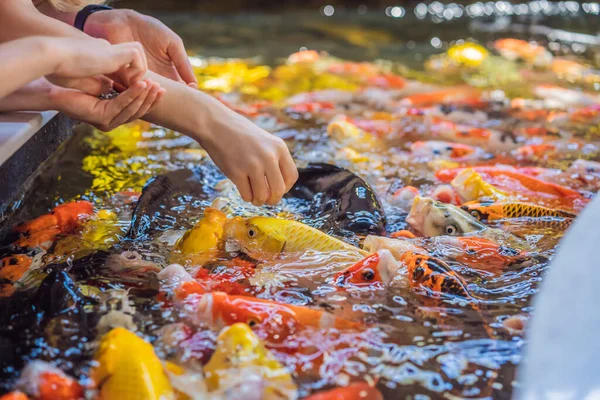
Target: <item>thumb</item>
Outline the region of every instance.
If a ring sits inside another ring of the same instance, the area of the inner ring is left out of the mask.
[[[183,45],[181,42],[172,42],[167,49],[167,54],[171,59],[179,75],[184,82],[189,85],[194,85],[197,87],[198,83],[197,81],[192,67]]]

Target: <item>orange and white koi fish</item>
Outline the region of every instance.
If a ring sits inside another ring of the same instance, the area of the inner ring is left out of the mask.
[[[494,43],[494,48],[499,52],[501,56],[509,60],[513,61],[521,59],[530,64],[537,67],[546,67],[550,66],[553,60],[552,54],[547,49],[542,46],[522,40],[510,38],[496,40]]]
[[[443,203],[458,205],[462,204],[461,198],[455,189],[450,185],[439,185],[434,188],[429,196],[432,198]]]
[[[33,248],[40,247],[46,249],[54,242],[58,235],[71,233],[78,228],[83,220],[93,214],[93,204],[87,201],[76,201],[64,204],[56,207],[49,213],[32,220],[16,226],[14,230],[20,233],[20,238],[15,244],[20,247]]]
[[[43,361],[38,360],[30,362],[23,370],[16,386],[32,397],[41,400],[79,400],[84,398],[84,391],[82,386],[74,379],[68,376],[62,371],[53,365]]]
[[[411,145],[410,150],[413,155],[418,157],[437,158],[446,158],[457,162],[464,161],[471,159],[475,159],[483,155],[481,149],[471,146],[463,144],[444,141],[431,140],[427,141],[419,141],[415,142]]]
[[[494,129],[490,129],[456,123],[444,118],[436,117],[430,117],[428,120],[428,125],[431,135],[435,138],[451,142],[480,147],[485,150],[498,152],[503,151],[509,151],[519,146],[517,138]]]
[[[305,400],[383,400],[383,396],[379,390],[365,382],[359,383],[352,383],[345,387],[337,388],[317,393],[305,398]]]
[[[389,250],[382,249],[365,258],[352,266],[340,272],[334,276],[334,281],[337,286],[342,287],[349,285],[359,286],[388,284],[392,282],[401,267]]]
[[[397,190],[391,197],[389,201],[390,204],[401,209],[402,210],[408,212],[411,207],[415,197],[416,197],[420,194],[418,189],[412,186],[406,186]]]
[[[600,102],[600,98],[596,95],[594,95],[580,91],[552,85],[539,85],[534,88],[534,94],[538,97],[547,101],[553,102],[563,107],[570,106],[587,106],[596,104]]]

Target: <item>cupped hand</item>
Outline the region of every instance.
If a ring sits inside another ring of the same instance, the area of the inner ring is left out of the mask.
[[[107,10],[95,13],[89,16],[84,27],[85,32],[92,36],[105,39],[114,44],[129,42],[141,42],[146,53],[149,69],[165,77],[197,87],[197,81],[181,38],[159,20],[130,10],[118,9],[120,10]]]
[[[265,204],[274,205],[279,202],[285,193],[290,190],[298,178],[298,171],[287,147],[283,140],[263,130],[247,119],[234,112],[230,112],[222,118],[216,118],[210,127],[211,134],[201,144],[209,154],[212,160],[237,187],[243,200],[258,206]]]
[[[51,104],[58,110],[75,119],[86,122],[103,131],[109,131],[121,125],[138,119],[145,115],[153,106],[159,102],[165,91],[157,83],[149,81],[140,81],[131,86],[112,100],[102,100],[79,91],[56,87],[49,94]]]

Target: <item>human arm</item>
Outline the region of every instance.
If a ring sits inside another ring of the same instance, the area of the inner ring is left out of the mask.
[[[170,129],[176,130],[197,140],[208,152],[215,163],[236,185],[244,200],[260,205],[266,202],[273,204],[280,200],[281,196],[292,187],[298,176],[296,168],[285,143],[280,139],[264,131],[243,117],[230,110],[211,96],[149,71],[145,77],[160,84],[166,91],[161,102],[155,105],[144,119]],[[6,11],[15,15],[10,16],[21,23],[10,25],[12,35],[44,34],[54,36],[80,37],[85,34],[66,24],[58,22],[40,13],[34,7],[29,20],[23,14],[6,7],[11,4],[17,6],[29,0],[1,0],[0,5],[0,15]]]
[[[22,87],[18,90],[0,100],[0,112],[7,111],[34,111],[57,110],[73,118],[90,124],[103,131],[109,131],[125,123],[138,119],[148,112],[150,108],[160,101],[164,93],[158,84],[144,81],[135,84],[113,100],[101,100],[96,97],[78,91],[57,86],[52,84],[44,78],[40,78]]]
[[[148,61],[149,69],[165,77],[197,87],[197,81],[185,50],[183,42],[178,35],[157,19],[128,9],[115,9],[113,10],[102,10],[89,15],[85,23],[84,32],[93,37],[105,39],[114,44],[136,41],[142,44],[145,50]],[[44,14],[73,26],[77,13],[71,12],[62,12],[55,9],[46,3],[37,8]]]

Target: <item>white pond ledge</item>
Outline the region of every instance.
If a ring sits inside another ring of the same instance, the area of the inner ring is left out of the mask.
[[[45,112],[28,112],[0,113],[0,166],[2,165],[37,132],[49,122],[57,113],[56,111],[47,111]]]

